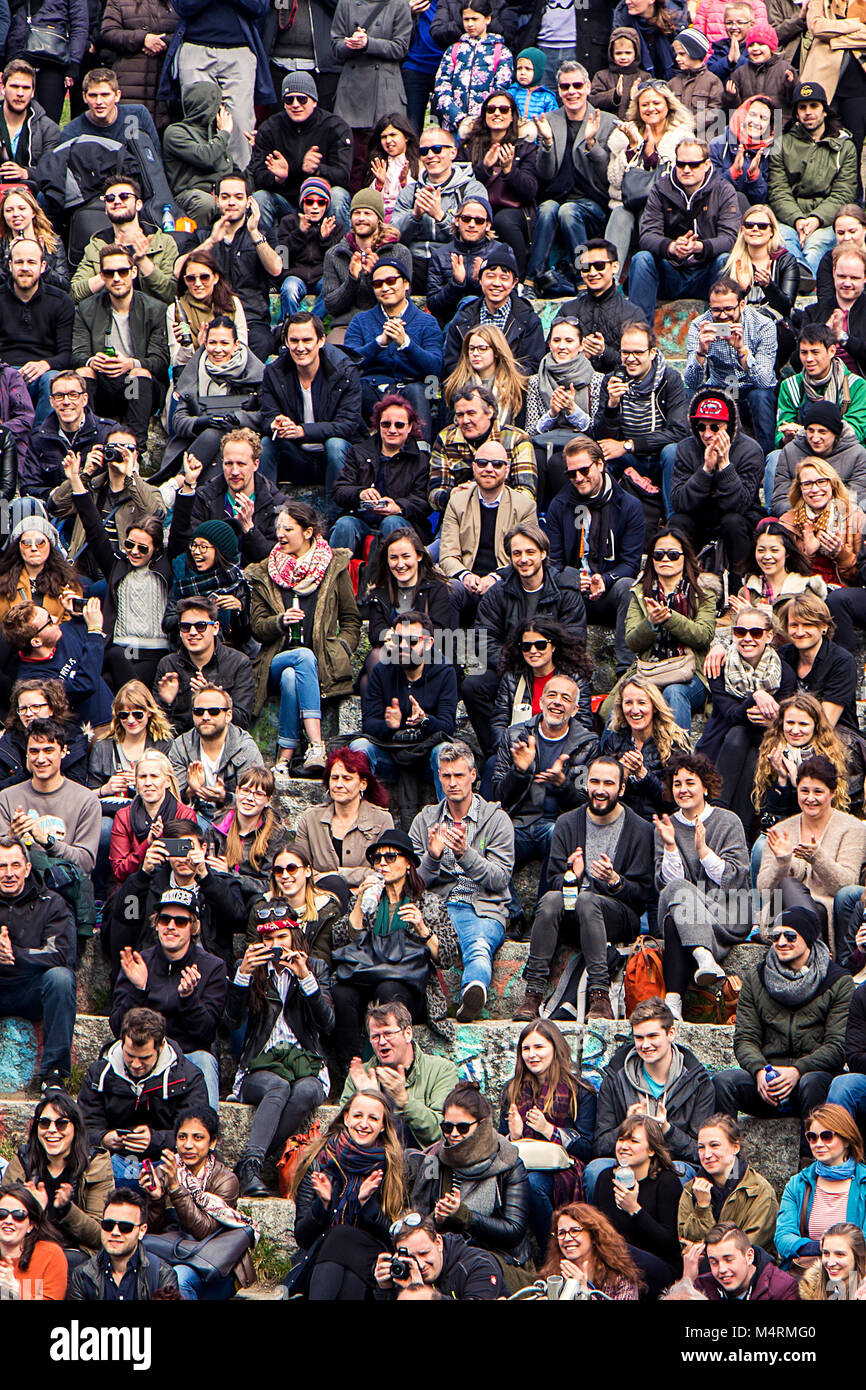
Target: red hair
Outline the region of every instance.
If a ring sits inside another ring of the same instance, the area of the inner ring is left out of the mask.
[[[362,798],[383,809],[387,809],[389,802],[389,793],[380,781],[375,777],[367,754],[361,750],[354,750],[347,746],[332,750],[327,756],[322,779],[326,792],[329,787],[330,773],[337,762],[342,763],[348,772],[366,780],[367,784],[366,788],[362,793]]]
[[[559,1220],[566,1215],[583,1227],[590,1237],[592,1249],[592,1282],[598,1287],[613,1283],[618,1276],[642,1288],[643,1284],[641,1276],[631,1257],[626,1242],[603,1213],[595,1207],[584,1203],[571,1203],[556,1210],[553,1215],[547,1257],[539,1273],[542,1278],[560,1274],[562,1257],[558,1239]]]
[[[398,407],[406,411],[410,427],[410,437],[420,440],[423,436],[423,429],[422,424],[416,412],[410,402],[401,394],[392,392],[381,398],[374,406],[371,417],[371,427],[374,433],[378,431],[379,422],[384,411],[390,408]]]

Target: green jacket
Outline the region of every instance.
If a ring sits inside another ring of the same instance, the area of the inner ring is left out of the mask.
[[[178,255],[177,241],[169,234],[158,229],[149,233],[150,241],[150,258],[153,263],[153,270],[146,276],[139,271],[136,281],[137,289],[166,303],[173,302],[177,292],[177,282],[173,273],[173,268]],[[87,244],[81,261],[73,276],[71,284],[71,294],[75,303],[79,303],[91,296],[92,292],[88,284],[90,278],[99,273],[99,253],[103,246],[111,243],[111,233],[100,232],[93,235]]]
[[[166,331],[166,317],[163,303],[136,289],[132,297],[130,312],[130,331],[134,356],[155,379],[163,383],[167,382],[169,369],[169,355]],[[104,350],[111,327],[111,309],[108,291],[104,290],[86,299],[76,307],[72,345],[72,367],[84,367],[92,356]]]
[[[733,1048],[738,1064],[755,1078],[768,1062],[795,1067],[801,1075],[821,1070],[835,1076],[842,1071],[845,1061],[845,1037],[850,1003],[855,989],[853,978],[832,960],[826,975],[815,995],[793,1011],[769,995],[764,983],[764,963],[745,976],[738,1002]]]
[[[695,620],[673,612],[666,625],[669,631],[682,645],[695,651],[696,673],[706,687],[703,669],[705,655],[712,642],[716,625],[716,594],[708,587],[703,587]],[[648,659],[651,655],[657,631],[648,620],[641,578],[632,587],[632,595],[626,615],[625,636],[628,647],[640,658]],[[629,675],[634,673],[636,666],[630,669]]]
[[[216,115],[223,98],[220,88],[212,81],[202,81],[189,85],[182,98],[184,120],[168,125],[163,135],[163,150],[166,174],[175,196],[191,190],[213,193],[217,179],[234,167],[228,150],[229,132],[216,130]]]
[[[780,151],[769,156],[768,202],[779,221],[793,227],[797,219],[808,216],[818,217],[822,227],[829,227],[842,205],[857,200],[857,149],[846,131],[834,136],[826,135],[816,142],[800,123],[796,122],[790,131],[783,136]]]
[[[441,1139],[441,1121],[444,1101],[459,1079],[458,1069],[453,1062],[445,1058],[424,1053],[416,1042],[414,1046],[414,1059],[406,1078],[408,1098],[404,1107],[395,1110],[398,1117],[412,1133],[419,1147],[426,1147]],[[356,1087],[350,1073],[347,1079],[340,1100],[341,1107],[355,1092]],[[376,1085],[373,1070],[377,1064],[375,1058],[364,1067]]]
[[[774,1189],[767,1179],[747,1165],[738,1183],[724,1201],[718,1221],[733,1221],[751,1240],[771,1254],[779,1205]],[[694,1178],[683,1189],[678,1208],[678,1233],[681,1239],[701,1242],[717,1223],[712,1206],[700,1207],[693,1194]]]
[[[846,404],[843,398],[838,402],[845,422],[851,426],[861,444],[866,442],[866,380],[845,368],[844,389],[849,398]],[[778,400],[776,446],[782,448],[784,441],[779,428],[783,423],[799,421],[799,411],[804,401],[803,388],[803,372],[782,379]]]

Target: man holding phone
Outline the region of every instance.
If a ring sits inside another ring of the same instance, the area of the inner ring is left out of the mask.
[[[687,339],[687,362],[683,378],[685,388],[690,394],[707,385],[731,391],[735,382],[740,407],[745,405],[754,436],[766,455],[773,449],[776,429],[776,385],[775,364],[777,337],[774,321],[744,302],[746,292],[738,282],[724,274],[713,284],[709,293],[709,311],[691,321]]]
[[[25,677],[54,677],[61,680],[77,720],[91,722],[95,734],[106,732],[111,718],[112,694],[101,675],[105,641],[101,606],[97,598],[89,598],[76,615],[73,603],[81,597],[68,585],[59,595],[60,602],[71,619],[60,624],[46,609],[35,603],[24,601],[14,604],[2,618],[2,635],[15,654],[6,665],[10,681]],[[55,529],[41,517],[30,517],[21,529],[42,530],[57,537]]]

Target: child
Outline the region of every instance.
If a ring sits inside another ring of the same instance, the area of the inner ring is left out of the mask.
[[[651,77],[640,65],[640,44],[635,30],[627,27],[618,27],[612,30],[608,47],[609,66],[598,71],[593,78],[589,99],[591,104],[598,109],[610,112],[619,119],[625,119],[634,85]]]
[[[755,22],[756,18],[752,5],[748,0],[733,0],[724,9],[724,35],[719,39],[712,42],[712,50],[708,65],[709,70],[719,77],[723,83],[727,81],[737,66],[747,62],[745,47],[745,36]]]
[[[309,293],[320,294],[325,252],[342,241],[343,231],[337,227],[334,216],[326,216],[331,197],[331,187],[328,181],[315,175],[304,180],[299,191],[299,214],[291,211],[282,218],[277,228],[277,243],[288,250],[288,262],[291,272],[281,285],[281,305],[284,318],[297,311],[304,297]],[[320,297],[313,310],[320,318],[324,313],[324,306]]]
[[[461,39],[445,50],[434,83],[434,97],[442,127],[453,133],[465,134],[486,97],[496,90],[507,89],[513,80],[512,56],[499,34],[488,33],[492,15],[492,0],[472,0],[461,9],[464,33]]]
[[[731,35],[726,23],[728,6],[725,0],[699,0],[693,25],[706,34],[712,44],[723,41]],[[765,0],[750,0],[749,8],[752,12],[753,22],[769,23]],[[744,35],[740,35],[737,41],[741,47]]]
[[[515,63],[515,80],[507,90],[516,103],[521,121],[532,121],[536,115],[542,115],[558,109],[558,102],[555,93],[543,84],[546,71],[547,57],[539,48],[531,47],[521,51],[517,56]]]
[[[710,42],[704,33],[694,27],[679,32],[672,43],[678,71],[669,81],[669,88],[680,100],[692,116],[698,139],[705,139],[707,127],[715,118],[711,113],[720,108],[725,93],[719,77],[706,69],[710,50]]]
[[[774,107],[781,109],[785,118],[790,116],[794,74],[784,54],[778,54],[779,42],[775,29],[769,25],[758,22],[746,33],[747,62],[738,66],[725,85],[725,104],[728,108],[738,106],[748,97],[759,95],[766,96]]]

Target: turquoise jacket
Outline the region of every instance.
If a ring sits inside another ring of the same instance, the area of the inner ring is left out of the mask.
[[[789,1178],[783,1193],[776,1225],[775,1243],[781,1261],[785,1262],[800,1254],[818,1253],[816,1243],[810,1240],[808,1234],[803,1235],[801,1227],[807,1225],[815,1194],[817,1165],[813,1164]],[[866,1163],[858,1163],[849,1191],[845,1220],[861,1228],[866,1227]]]

